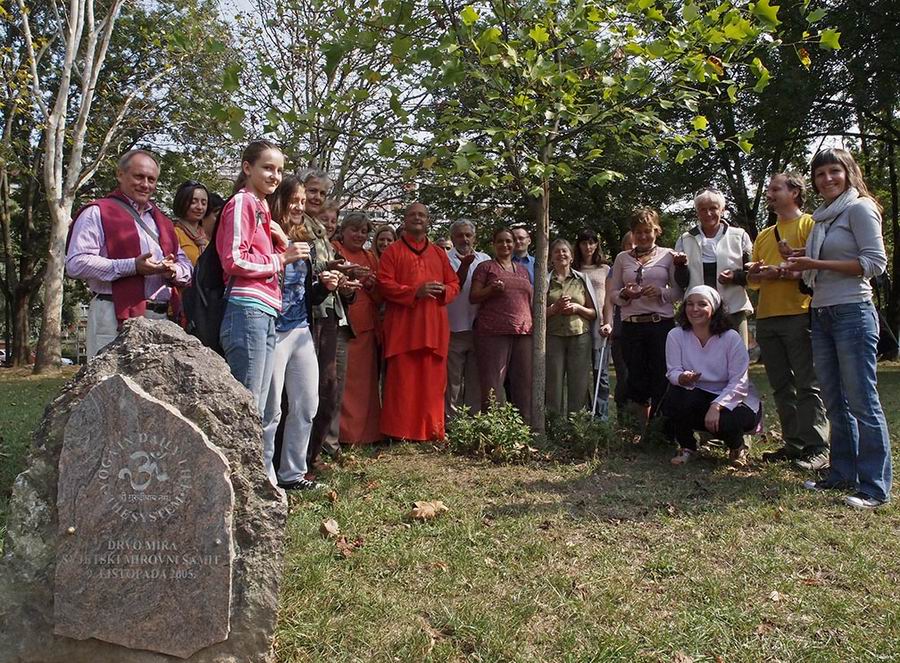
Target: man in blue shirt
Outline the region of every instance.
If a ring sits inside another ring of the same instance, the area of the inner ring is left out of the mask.
[[[528,272],[531,283],[534,284],[534,272],[535,258],[531,256],[527,252],[531,242],[531,238],[527,229],[523,227],[517,227],[512,229],[512,233],[514,241],[514,250],[512,260],[514,263],[518,263],[524,266]]]

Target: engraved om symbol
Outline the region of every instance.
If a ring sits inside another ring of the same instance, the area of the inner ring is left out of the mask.
[[[161,470],[157,462],[160,459],[143,451],[136,451],[129,456],[129,460],[137,464],[134,474],[130,467],[122,468],[118,474],[118,479],[128,478],[132,488],[137,491],[142,492],[148,487],[154,477],[161,482],[167,481],[169,477],[165,471]],[[144,475],[146,475],[146,480],[140,481],[135,480]]]

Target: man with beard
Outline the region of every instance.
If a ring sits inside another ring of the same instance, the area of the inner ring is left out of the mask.
[[[798,175],[780,172],[770,179],[767,189],[767,205],[777,216],[777,223],[760,232],[753,247],[752,260],[749,271],[749,286],[759,290],[756,335],[781,424],[784,446],[777,451],[762,455],[765,461],[791,460],[799,468],[816,470],[827,468],[829,462],[828,427],[814,372],[809,315],[810,297],[799,290],[796,278],[786,267],[786,260],[794,250],[803,248],[814,225],[812,217],[801,210],[804,199],[804,180]]]

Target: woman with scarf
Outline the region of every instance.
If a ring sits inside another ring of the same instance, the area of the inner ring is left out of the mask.
[[[620,252],[614,262],[610,278],[610,292],[614,304],[620,306],[622,325],[621,339],[628,376],[627,399],[635,406],[639,425],[641,429],[656,410],[667,386],[665,349],[667,333],[672,329],[674,313],[673,304],[681,298],[681,291],[675,280],[675,255],[671,249],[657,246],[656,242],[662,231],[657,211],[649,208],[640,208],[633,213],[630,225],[634,246],[633,250]]]
[[[696,430],[708,431],[724,441],[729,450],[729,458],[733,465],[745,466],[748,448],[744,443],[744,434],[756,428],[761,416],[761,403],[748,375],[749,357],[741,336],[733,327],[724,310],[722,298],[717,290],[702,284],[688,290],[683,305],[676,318],[678,325],[668,333],[666,344],[667,379],[670,383],[661,409],[668,418],[670,430],[679,446],[678,454],[670,460],[673,465],[682,465],[694,459],[697,452]]]
[[[873,304],[869,279],[885,272],[887,262],[881,227],[881,207],[868,190],[859,167],[848,151],[841,149],[824,149],[814,156],[811,167],[813,189],[822,197],[823,203],[813,214],[814,226],[806,245],[805,255],[793,255],[786,260],[790,269],[803,272],[803,287],[814,292],[811,304],[813,361],[830,425],[830,471],[823,480],[805,482],[807,488],[850,492],[844,503],[862,509],[874,509],[889,502],[892,477],[890,444],[887,424],[877,392],[876,352],[879,333],[877,312]]]

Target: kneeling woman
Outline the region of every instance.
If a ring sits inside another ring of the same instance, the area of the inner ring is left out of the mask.
[[[681,450],[670,462],[678,466],[692,460],[697,452],[694,430],[706,430],[723,440],[729,448],[729,457],[733,464],[742,465],[746,463],[747,448],[742,437],[757,427],[761,414],[761,404],[748,375],[749,357],[741,335],[731,327],[723,309],[721,297],[716,290],[704,285],[689,289],[677,318],[679,325],[668,333],[666,345],[667,379],[671,382],[662,406]]]

